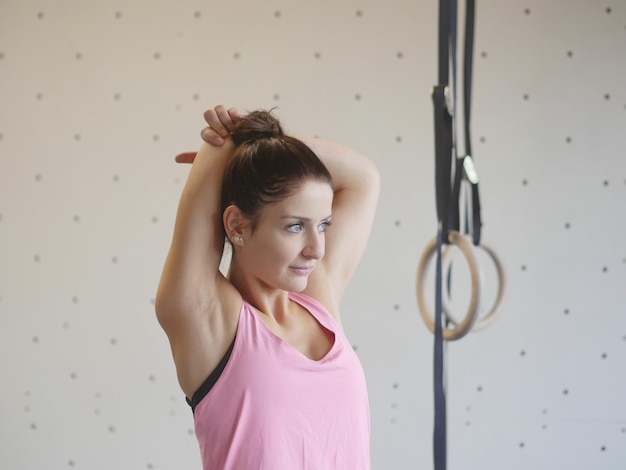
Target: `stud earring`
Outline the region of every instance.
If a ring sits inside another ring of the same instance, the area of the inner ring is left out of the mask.
[[[242,237],[238,235],[234,235],[233,237],[233,241],[238,242],[239,242],[239,243],[243,241],[243,237]]]

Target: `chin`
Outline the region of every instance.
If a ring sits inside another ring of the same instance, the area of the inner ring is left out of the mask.
[[[291,280],[287,282],[286,281],[282,287],[283,289],[289,292],[299,293],[305,290],[308,284],[308,277],[307,279],[295,280]]]

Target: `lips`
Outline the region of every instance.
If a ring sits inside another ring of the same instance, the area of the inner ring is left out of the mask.
[[[291,268],[296,274],[300,275],[305,276],[309,274],[313,271],[314,267],[291,267]]]

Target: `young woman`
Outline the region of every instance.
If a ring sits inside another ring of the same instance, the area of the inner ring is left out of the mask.
[[[204,113],[208,126],[202,133],[205,142],[197,154],[180,154],[176,161],[193,163],[180,200],[173,238],[156,297],[156,314],[169,339],[180,384],[192,408],[204,469],[330,470],[334,469],[369,470],[369,411],[365,377],[357,357],[341,328],[340,301],[363,253],[372,226],[379,190],[379,174],[371,161],[349,148],[316,139],[285,136],[277,119],[264,110],[245,115],[220,105]],[[231,245],[232,257],[227,277],[218,270],[226,243]]]

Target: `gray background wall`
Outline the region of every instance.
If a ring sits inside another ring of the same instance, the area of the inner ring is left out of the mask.
[[[423,248],[435,233],[432,108],[428,89],[436,83],[436,1],[230,1],[226,2],[132,0],[123,2],[2,0],[0,10],[0,467],[9,469],[172,469],[200,467],[191,414],[176,382],[169,346],[152,313],[155,291],[171,235],[177,202],[188,168],[172,162],[176,152],[198,148],[203,109],[220,102],[249,109],[275,107],[290,132],[316,135],[350,145],[372,156],[382,172],[382,194],[370,246],[343,304],[344,325],[367,371],[372,413],[372,464],[374,469],[432,468],[432,337],[417,314],[414,271]],[[626,254],[623,235],[626,228],[626,93],[626,3],[622,1],[478,1],[473,124],[474,152],[481,179],[485,242],[496,249],[505,263],[510,284],[498,321],[487,329],[448,346],[449,469],[622,469],[626,460]]]

